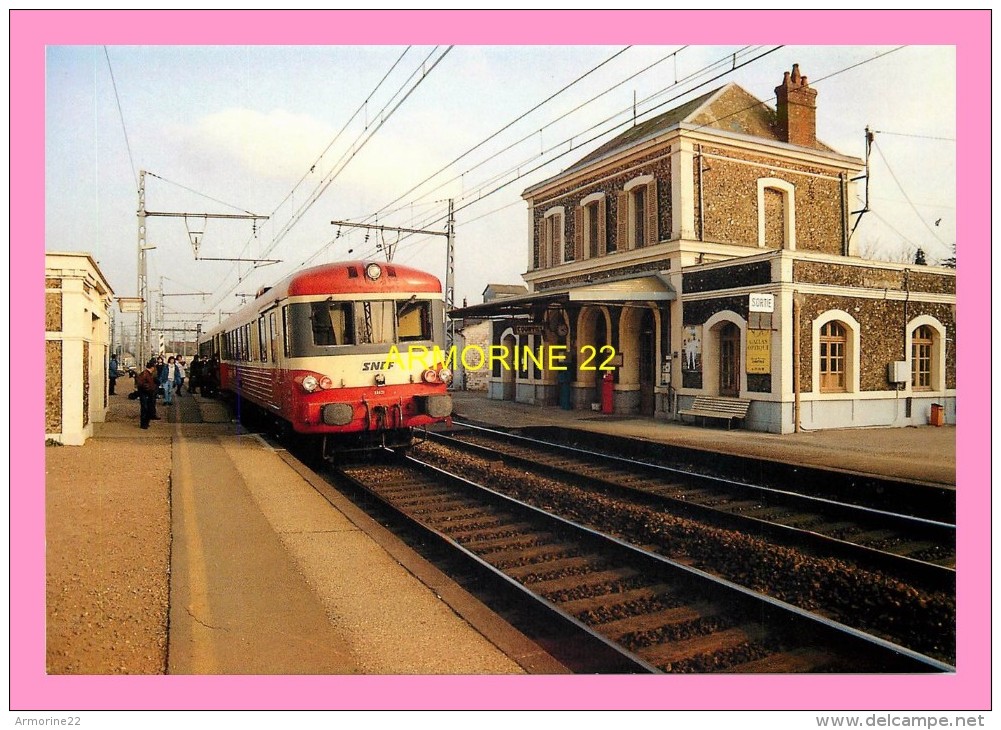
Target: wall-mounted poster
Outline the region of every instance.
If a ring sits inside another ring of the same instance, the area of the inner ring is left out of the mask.
[[[685,326],[684,331],[682,354],[682,367],[683,371],[694,372],[702,372],[702,325],[694,325],[692,326]]]
[[[751,374],[769,374],[771,358],[771,330],[748,329],[746,341],[746,373]]]

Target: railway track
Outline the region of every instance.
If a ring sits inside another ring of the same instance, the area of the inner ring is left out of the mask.
[[[734,673],[897,672],[918,673],[954,671],[949,664],[761,594],[678,561],[670,559],[410,458],[383,463],[342,466],[338,476],[367,491],[416,524],[431,538],[459,552],[483,572],[572,632],[570,643],[603,661],[594,671],[621,672],[727,672]]]
[[[780,490],[652,463],[645,463],[481,427],[467,426],[450,434],[430,434],[435,442],[470,449],[488,459],[500,459],[511,465],[558,478],[568,478],[613,492],[636,494],[675,512],[808,549],[815,553],[858,562],[933,590],[955,591],[955,525],[836,501],[786,489]]]

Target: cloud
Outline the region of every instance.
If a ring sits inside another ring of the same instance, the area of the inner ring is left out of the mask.
[[[265,113],[249,109],[233,108],[204,116],[181,133],[191,149],[212,159],[227,158],[234,167],[256,177],[275,179],[296,179],[308,170],[335,134],[335,130],[306,114],[293,114],[280,109]]]

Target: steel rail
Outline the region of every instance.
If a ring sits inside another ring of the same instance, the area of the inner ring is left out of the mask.
[[[774,625],[788,632],[791,627],[817,633],[840,651],[855,651],[895,672],[954,672],[956,668],[946,663],[886,640],[812,613],[774,598],[760,594],[730,581],[645,550],[627,542],[536,507],[411,457],[405,457],[405,463],[433,478],[433,485],[456,488],[465,496],[478,495],[482,498],[528,515],[564,532],[571,532],[605,548],[629,556],[631,566],[642,565],[659,574],[667,573],[688,586],[695,584],[703,594],[708,591],[718,602],[731,608],[735,606],[754,606],[745,611],[762,619],[766,616],[779,616]],[[508,585],[526,590],[517,580],[508,576],[439,530],[423,523],[421,528],[505,581]],[[615,643],[529,590],[528,594],[537,602],[550,606],[563,621],[576,626],[606,648],[617,648]],[[343,476],[394,509],[400,509],[372,488],[351,477]],[[637,666],[644,667],[644,671],[661,671],[638,656]],[[619,648],[629,656],[635,656],[632,652]]]

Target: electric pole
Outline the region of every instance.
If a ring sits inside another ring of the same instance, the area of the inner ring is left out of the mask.
[[[140,300],[139,321],[138,327],[140,339],[137,349],[141,354],[143,348],[151,346],[150,333],[150,319],[147,274],[146,252],[157,247],[148,245],[146,233],[147,217],[167,217],[184,218],[196,260],[231,261],[251,261],[257,264],[264,263],[278,263],[276,259],[211,258],[199,257],[199,249],[204,231],[204,226],[199,230],[192,230],[188,225],[188,219],[200,219],[206,221],[210,218],[215,219],[254,220],[267,220],[269,216],[250,214],[232,214],[161,212],[147,211],[145,204],[145,182],[147,171],[140,170],[138,198],[138,244],[137,289]]]

